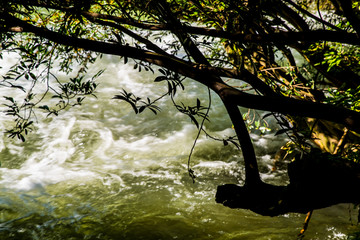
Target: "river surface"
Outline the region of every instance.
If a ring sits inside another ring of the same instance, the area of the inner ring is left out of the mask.
[[[169,99],[161,100],[158,105],[162,110],[156,115],[147,110],[137,116],[128,104],[111,98],[123,88],[143,98],[159,96],[166,91],[166,84],[153,82],[156,76],[151,73],[134,70],[131,64],[123,65],[118,57],[105,56],[90,68],[90,74],[106,67],[106,71],[98,81],[97,98],[88,97],[82,106],[75,107],[57,117],[39,118],[35,130],[27,138],[25,143],[10,138],[1,132],[0,145],[0,239],[38,239],[42,240],[83,239],[167,239],[244,239],[273,240],[296,239],[306,216],[302,214],[288,214],[277,217],[264,217],[247,210],[234,210],[215,203],[216,186],[227,183],[242,183],[244,178],[242,156],[232,144],[227,146],[201,135],[190,164],[197,177],[194,184],[187,171],[187,159],[198,130],[188,117],[177,112]],[[360,229],[357,225],[357,212],[352,205],[342,204],[314,212],[304,239],[355,239]],[[256,133],[252,134],[263,180],[275,184],[286,184],[287,179],[285,168],[272,172],[274,157],[279,147],[287,141],[272,132],[261,135]],[[214,135],[221,137],[234,135],[230,122],[218,98],[214,96],[210,115],[211,121],[206,124],[206,129]],[[188,80],[185,84],[186,92],[179,91],[176,100],[195,105],[199,95],[206,105],[207,89]],[[5,129],[10,120],[1,113],[1,129]],[[9,65],[14,59],[6,59],[2,66]],[[1,95],[10,94],[7,89],[0,89]],[[65,74],[59,73],[59,78],[65,78]]]

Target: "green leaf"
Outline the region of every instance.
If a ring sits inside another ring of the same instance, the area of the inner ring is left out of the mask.
[[[140,113],[144,111],[146,107],[147,106],[141,106],[138,111]]]
[[[193,115],[189,115],[189,116],[192,121],[192,123],[193,121],[198,129],[199,129],[199,124],[195,117]]]
[[[116,95],[111,99],[115,99],[126,100],[126,101],[129,99],[121,95]]]
[[[157,112],[154,108],[150,107],[149,108],[156,116],[157,114]]]
[[[29,73],[31,78],[35,80],[37,79],[37,78],[34,73],[31,72]]]
[[[168,78],[165,76],[159,76],[155,78],[154,82],[160,82],[165,80]]]
[[[171,95],[173,90],[172,87],[172,86],[168,80],[168,94]]]
[[[132,107],[135,113],[138,114],[139,112],[135,103],[128,101]]]
[[[260,126],[260,121],[255,121],[254,125],[255,123],[255,127],[257,130]]]
[[[15,103],[14,99],[11,97],[4,96],[5,99],[12,102],[13,103]]]
[[[159,69],[159,72],[163,74],[163,75],[167,75],[165,71],[163,69]]]
[[[18,134],[18,138],[23,142],[25,142],[25,138],[22,134]]]
[[[23,127],[23,128],[27,128],[29,126],[34,122],[32,121],[28,121],[30,122],[25,123]]]

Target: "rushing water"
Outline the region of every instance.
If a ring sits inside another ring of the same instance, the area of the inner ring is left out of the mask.
[[[191,163],[197,177],[194,185],[187,172],[187,158],[198,130],[187,117],[177,112],[169,101],[163,100],[158,104],[163,110],[156,116],[150,110],[136,116],[128,104],[110,99],[123,88],[142,97],[156,96],[167,89],[160,83],[152,83],[155,76],[151,73],[139,73],[129,65],[122,65],[117,57],[105,57],[93,66],[91,73],[106,67],[105,72],[99,80],[98,98],[88,98],[82,106],[73,108],[55,118],[38,119],[37,130],[28,136],[26,143],[10,139],[3,134],[0,140],[0,239],[190,239],[295,239],[302,226],[305,216],[300,214],[289,214],[277,217],[264,217],[246,210],[234,210],[215,203],[214,197],[217,185],[228,183],[242,183],[244,175],[242,157],[233,146],[227,146],[202,136],[198,142]],[[354,239],[359,230],[355,220],[357,216],[351,205],[340,205],[315,211],[304,239]],[[286,184],[287,178],[284,170],[272,171],[274,155],[284,141],[271,132],[265,135],[252,135],[259,161],[263,179],[270,183]],[[224,109],[217,98],[213,95],[213,105],[210,113],[211,121],[205,127],[216,136],[230,136],[234,134]],[[180,92],[176,100],[195,104],[198,94],[206,99],[207,91],[200,86],[188,81],[185,92]],[[5,116],[1,115],[2,130],[6,127],[7,121]]]

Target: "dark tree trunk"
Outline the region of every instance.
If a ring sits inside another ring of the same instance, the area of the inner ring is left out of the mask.
[[[325,208],[340,203],[360,203],[360,164],[337,158],[329,154],[324,155],[322,154],[320,158],[306,157],[296,160],[288,165],[288,171],[290,182],[287,186],[276,186],[263,183],[256,186],[240,186],[233,184],[229,184],[218,186],[216,197],[216,202],[228,207],[233,208],[249,209],[259,214],[269,216],[275,216],[291,212],[300,213],[305,213],[315,209]]]

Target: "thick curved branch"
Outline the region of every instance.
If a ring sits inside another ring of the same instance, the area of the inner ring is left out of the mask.
[[[187,29],[189,33],[210,36],[214,37],[218,37],[241,42],[264,43],[280,43],[289,45],[290,43],[307,42],[327,41],[334,42],[345,43],[349,44],[360,45],[360,40],[355,33],[350,33],[340,32],[325,30],[304,31],[300,32],[281,32],[266,34],[267,35],[255,34],[231,33],[223,31],[213,29],[209,29],[199,28],[192,27]]]
[[[202,53],[198,48],[194,42],[190,37],[188,33],[185,29],[183,25],[173,12],[167,2],[162,0],[159,0],[153,3],[155,7],[159,12],[162,16],[168,26],[170,26],[171,31],[177,36],[180,42],[189,56],[191,56],[197,63],[202,64],[209,65],[209,63],[205,57]]]
[[[352,8],[352,1],[341,1],[337,0],[338,3],[341,7],[344,14],[348,20],[349,21],[359,37],[360,37],[360,19],[357,15]]]
[[[249,94],[227,86],[228,87],[222,87],[219,93],[220,94],[229,99],[234,103],[240,106],[255,109],[285,114],[315,118],[326,120],[344,125],[353,131],[360,132],[360,113],[344,108],[332,105],[295,99],[286,97],[276,96],[264,96]]]
[[[244,34],[240,32],[229,32],[221,30],[190,26],[183,26],[183,32],[184,31],[190,34],[195,34],[223,38],[242,42],[265,43],[280,43],[284,44],[295,43],[303,41],[311,42],[322,41],[345,43],[349,44],[360,45],[360,41],[359,36],[355,33],[348,33],[344,31],[316,30],[312,31],[288,32],[280,32],[263,35],[264,34]],[[119,24],[124,24],[135,27],[155,31],[168,31],[172,29],[167,24],[147,23],[136,21],[135,20],[119,16],[115,16],[85,11],[79,12],[85,17],[95,19],[111,20],[116,22]],[[35,6],[47,8],[53,8],[62,11],[72,11],[72,8],[60,8],[56,6],[33,4]],[[358,20],[351,19],[355,28],[357,26]],[[353,16],[350,13],[349,16]]]
[[[241,80],[251,85],[251,86],[262,94],[266,96],[277,96],[277,95],[272,88],[256,76],[247,70],[245,68],[240,70],[238,69],[221,68],[215,67],[210,67],[204,66],[204,70],[205,69],[211,73],[219,76],[222,77],[232,78]]]
[[[270,43],[280,43],[304,41],[316,42],[317,41],[326,41],[360,45],[360,40],[356,33],[349,33],[342,31],[319,30],[295,32],[278,32],[265,35],[257,34],[244,34],[240,32],[229,32],[221,30],[190,26],[183,26],[183,30],[190,34],[195,34],[223,38],[231,40],[235,40],[241,42]],[[82,11],[81,14],[87,18],[111,20],[120,24],[124,24],[144,29],[156,31],[169,31],[170,29],[167,24],[145,23],[122,17],[102,14],[86,11]]]
[[[195,67],[196,65],[178,58],[174,56],[166,55],[133,47],[119,44],[79,38],[65,35],[42,27],[35,26],[8,14],[4,14],[4,18],[10,23],[22,28],[24,32],[30,32],[50,40],[59,44],[65,45],[101,53],[126,57],[148,62],[171,70],[188,77],[199,80],[199,79],[203,79],[204,72]]]
[[[238,137],[240,145],[244,159],[245,167],[245,175],[246,173],[245,184],[247,186],[254,186],[259,185],[263,183],[261,180],[259,173],[258,166],[254,149],[249,133],[244,121],[241,113],[237,105],[227,98],[222,98],[223,102],[226,108],[232,122],[234,126],[235,131]]]
[[[309,30],[309,26],[305,19],[298,15],[295,11],[285,4],[281,3],[281,1],[280,1],[277,3],[272,5],[273,8],[275,8],[275,10],[274,12],[284,19],[300,31],[305,31]]]
[[[174,57],[165,56],[160,54],[131,47],[85,39],[81,39],[60,34],[43,28],[37,27],[9,15],[7,15],[7,19],[11,22],[21,27],[26,31],[32,32],[38,35],[46,38],[57,43],[85,49],[102,53],[127,57],[149,62],[169,69],[185,76],[193,79],[208,86],[220,95],[229,99],[234,103],[240,106],[261,110],[276,112],[286,114],[317,118],[343,124],[352,130],[360,132],[360,113],[343,108],[331,105],[312,102],[277,96],[274,93],[269,96],[262,96],[245,93],[229,86],[215,78],[213,74],[207,66],[196,65]]]
[[[265,43],[288,43],[290,42],[295,43],[303,41],[311,42],[322,41],[326,41],[360,45],[360,40],[356,34],[352,33],[348,33],[343,31],[319,30],[295,32],[282,32],[272,33],[264,35],[258,34],[244,34],[240,32],[229,32],[221,30],[190,26],[183,26],[184,31],[190,34],[195,34],[207,36],[223,38],[237,41],[242,42]],[[153,30],[170,30],[166,25],[162,24],[157,25],[153,24],[147,24],[136,22],[128,21],[122,18],[112,17],[107,17],[115,21],[119,21],[126,24],[144,29]],[[93,17],[97,17],[99,18],[104,17],[104,15],[92,13]],[[90,15],[90,12],[85,14]]]
[[[296,43],[300,41],[307,41],[311,42],[322,41],[326,41],[360,45],[360,40],[356,34],[352,33],[348,33],[343,31],[319,30],[295,32],[280,32],[263,35],[259,34],[244,34],[240,32],[229,32],[221,30],[190,26],[183,26],[183,30],[190,34],[195,34],[207,36],[216,37],[243,42],[266,43],[286,43],[291,42]],[[124,18],[88,12],[82,12],[83,15],[95,18],[110,19],[125,24],[144,29],[153,30],[170,30],[166,24],[148,24],[129,20]]]
[[[317,21],[322,24],[337,31],[345,32],[345,31],[322,19],[312,14],[303,8],[292,1],[290,0],[282,0],[285,2],[289,4],[302,13]]]

